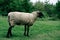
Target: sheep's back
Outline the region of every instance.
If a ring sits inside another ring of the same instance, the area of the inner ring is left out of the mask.
[[[12,20],[13,18],[15,22],[15,23],[20,24],[27,24],[32,25],[34,21],[33,19],[33,15],[28,13],[18,12],[13,12]]]

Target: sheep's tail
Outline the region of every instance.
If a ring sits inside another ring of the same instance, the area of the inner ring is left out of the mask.
[[[10,19],[10,16],[8,16],[8,23]]]
[[[10,16],[8,16],[8,21],[10,26]]]

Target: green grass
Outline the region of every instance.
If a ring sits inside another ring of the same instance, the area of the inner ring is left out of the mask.
[[[10,38],[6,38],[6,35],[9,27],[7,19],[7,17],[4,17],[0,16],[0,40],[60,40],[60,21],[36,21],[33,26],[30,27],[30,37],[25,37],[23,34],[24,30],[24,26],[22,24],[21,26],[19,25],[20,26],[16,25],[13,29],[12,32],[13,36]]]

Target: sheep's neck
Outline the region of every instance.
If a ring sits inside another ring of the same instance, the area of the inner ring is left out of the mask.
[[[33,14],[34,16],[34,20],[38,19],[37,18],[37,14]]]

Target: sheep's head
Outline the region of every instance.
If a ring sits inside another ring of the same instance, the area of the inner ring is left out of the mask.
[[[44,17],[43,13],[39,11],[37,11],[38,17],[40,18]]]

